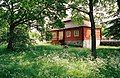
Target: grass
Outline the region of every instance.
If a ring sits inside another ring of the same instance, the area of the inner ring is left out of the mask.
[[[96,60],[92,61],[91,60],[90,50],[89,49],[81,48],[73,48],[75,47],[66,48],[66,49],[61,46],[57,45],[40,45],[33,47],[32,47],[25,51],[13,52],[5,50],[5,46],[1,45],[0,48],[0,78],[119,78],[120,76],[120,52],[119,48],[112,47],[103,47],[103,46],[98,48],[97,51],[98,58]]]

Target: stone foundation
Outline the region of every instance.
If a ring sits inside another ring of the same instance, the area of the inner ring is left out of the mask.
[[[87,48],[91,48],[91,40],[84,40],[83,43],[83,47]],[[96,40],[96,46],[97,48],[100,44],[100,40]]]
[[[77,41],[65,41],[66,44],[72,46],[77,46],[82,47],[83,45],[83,41],[81,40]]]

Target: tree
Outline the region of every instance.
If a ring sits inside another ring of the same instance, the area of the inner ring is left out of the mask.
[[[69,5],[70,5],[70,7],[74,9],[72,10],[78,13],[78,14],[82,13],[83,14],[88,15],[91,23],[91,38],[92,44],[91,42],[92,46],[91,47],[92,55],[95,59],[97,57],[96,52],[96,38],[95,35],[96,37],[95,32],[95,24],[97,21],[102,22],[104,21],[102,19],[108,18],[107,19],[112,16],[114,15],[112,14],[114,10],[113,10],[115,7],[114,2],[115,4],[115,0],[110,1],[112,0],[69,0],[71,1]],[[104,16],[107,14],[103,13],[104,10],[108,15],[109,16]],[[120,0],[116,0],[118,1]],[[74,12],[73,14],[75,14]]]
[[[90,9],[89,14],[91,25],[91,32],[92,44],[92,56],[94,56],[95,60],[97,58],[96,51],[96,40],[95,29],[95,25],[93,13],[93,0],[89,0],[89,11]]]
[[[119,40],[120,38],[120,18],[116,18],[118,19],[115,19],[109,22],[108,24],[110,24],[110,27],[106,28],[106,31],[108,32],[106,32],[108,36],[112,36],[113,39],[115,39]]]
[[[8,30],[6,22],[0,19],[0,44],[6,43],[7,39],[7,30]]]
[[[62,10],[60,9],[65,7],[65,5],[63,4],[67,3],[63,0],[56,0],[58,1],[54,0],[1,0],[0,3],[0,19],[5,21],[8,25],[9,30],[8,37],[8,44],[7,49],[13,50],[13,43],[14,43],[13,41],[15,33],[15,31],[14,33],[16,27],[22,24],[27,24],[25,25],[29,26],[28,23],[32,21],[37,20],[44,21],[46,16],[47,18],[48,16],[49,20],[54,21],[57,19],[61,19],[62,17],[66,16],[65,10]],[[42,25],[44,25],[43,23]]]
[[[96,60],[97,55],[96,54],[96,40],[95,29],[95,25],[93,13],[93,8],[95,4],[95,3],[99,2],[95,0],[87,0],[89,1],[85,0],[77,0],[70,3],[73,3],[69,6],[72,8],[74,9],[72,10],[77,10],[77,12],[81,12],[86,14],[89,15],[90,20],[91,24],[91,36],[92,44],[91,48],[92,54],[91,54]],[[87,10],[88,8],[89,10],[90,11]],[[82,8],[82,6],[83,6],[83,7]]]
[[[119,18],[120,12],[120,0],[116,0],[118,1],[114,0],[109,1],[113,3],[117,2],[117,6],[116,7],[113,8],[115,9],[117,7],[117,10],[115,12],[114,11],[112,16],[113,18],[116,17],[115,19],[110,20],[106,22],[104,22],[110,26],[108,27],[106,27],[103,34],[107,37],[113,36],[112,37],[112,39],[120,39],[120,35],[119,37],[120,33],[119,34],[120,29],[120,16]],[[113,10],[112,8],[111,12]],[[108,1],[110,0],[106,0]]]
[[[110,26],[105,29],[105,34],[104,32],[105,36],[111,37],[109,36],[112,36],[112,39],[116,39],[119,40],[120,38],[120,32],[119,34],[120,28],[120,16],[119,18],[120,12],[120,0],[117,0],[117,3],[118,9],[115,14],[116,18],[116,19],[111,20],[106,23],[110,25]]]

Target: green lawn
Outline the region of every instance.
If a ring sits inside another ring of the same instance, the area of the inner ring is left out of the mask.
[[[91,53],[89,49],[81,48],[76,48],[70,47],[66,49],[61,46],[57,45],[37,45],[39,46],[32,47],[25,51],[16,52],[12,52],[5,50],[5,46],[0,46],[0,78],[120,78],[120,49],[115,47],[106,47],[108,48],[102,47],[104,46],[98,48],[97,51],[98,58],[96,60],[92,61],[91,62],[91,57],[90,53]]]

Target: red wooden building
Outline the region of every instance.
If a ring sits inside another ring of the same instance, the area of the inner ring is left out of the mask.
[[[81,26],[74,26],[68,27],[61,29],[55,29],[51,30],[53,38],[52,36],[52,43],[55,44],[60,44],[64,43],[68,45],[72,45],[82,47],[91,48],[91,27],[87,26],[88,25],[85,25]],[[100,43],[101,37],[101,29],[100,28],[96,28],[96,45],[97,47]],[[67,23],[69,22],[71,21],[67,21]]]

